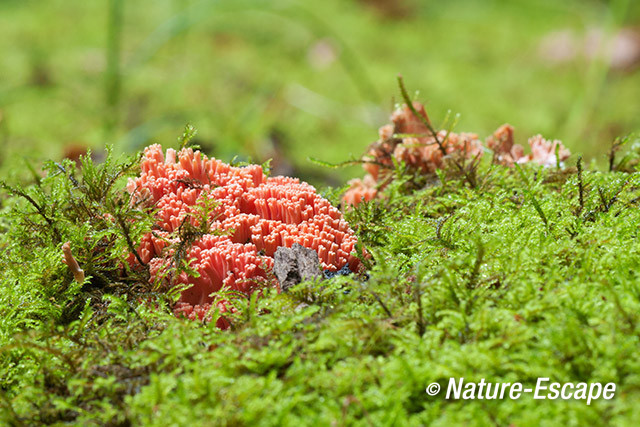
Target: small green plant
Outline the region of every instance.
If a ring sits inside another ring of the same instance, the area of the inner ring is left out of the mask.
[[[7,300],[2,309],[15,308],[12,298],[26,298],[30,301],[49,300],[55,304],[21,304],[21,316],[31,324],[46,320],[67,323],[78,315],[88,297],[98,298],[102,293],[116,291],[125,294],[139,291],[144,287],[146,272],[136,252],[136,245],[142,233],[151,223],[150,215],[132,207],[127,193],[123,191],[123,181],[137,166],[137,158],[115,162],[109,152],[104,163],[97,166],[88,155],[82,159],[79,174],[75,164],[69,160],[61,163],[50,162],[45,165],[46,176],[37,178],[28,185],[0,183],[6,194],[4,217],[6,229],[2,236],[2,267],[5,274],[2,282]],[[83,283],[74,282],[71,271],[62,262],[62,246],[66,241],[87,276]],[[127,254],[132,254],[133,262],[126,262]]]

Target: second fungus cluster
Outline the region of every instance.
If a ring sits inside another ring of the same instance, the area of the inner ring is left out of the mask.
[[[443,168],[447,158],[465,161],[472,161],[480,158],[488,148],[493,152],[493,159],[495,163],[512,166],[516,163],[532,162],[546,166],[553,166],[567,159],[571,153],[558,140],[548,141],[538,134],[528,140],[532,153],[525,156],[523,146],[514,143],[513,134],[513,127],[507,124],[501,126],[486,141],[486,148],[475,133],[455,133],[444,130],[436,131],[432,128],[424,106],[414,101],[411,107],[405,104],[398,108],[391,116],[391,123],[383,126],[379,130],[379,138],[368,149],[362,160],[366,174],[364,178],[350,181],[350,187],[344,195],[342,200],[349,205],[356,205],[364,201],[369,201],[377,197],[379,193],[391,180],[394,163],[403,163],[410,171],[421,174],[429,174]]]

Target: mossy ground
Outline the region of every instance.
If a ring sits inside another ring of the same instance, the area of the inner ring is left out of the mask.
[[[1,420],[12,425],[50,423],[133,425],[521,425],[633,425],[640,415],[640,280],[639,211],[640,177],[627,162],[626,171],[577,170],[575,158],[563,170],[526,166],[521,171],[484,162],[477,168],[475,189],[452,171],[443,171],[427,185],[397,169],[397,180],[384,191],[384,198],[347,211],[346,216],[370,254],[368,277],[336,277],[320,283],[303,283],[284,294],[268,293],[258,300],[236,300],[240,311],[229,331],[172,316],[167,297],[145,283],[144,272],[122,268],[121,257],[150,224],[148,217],[130,208],[122,189],[122,178],[135,171],[135,159],[98,166],[87,160],[79,173],[69,164],[50,164],[48,175],[23,190],[7,186],[2,241],[0,304],[0,334]],[[459,401],[427,396],[424,387],[436,381],[445,388],[449,377],[533,385],[539,376],[558,382],[616,382],[617,388],[613,400],[579,401],[518,399]],[[60,243],[70,239],[76,256],[91,278],[80,286],[62,262]],[[328,189],[325,195],[337,203],[340,191]]]

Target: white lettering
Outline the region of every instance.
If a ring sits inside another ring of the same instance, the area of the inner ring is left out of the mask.
[[[474,383],[467,383],[465,387],[465,391],[463,393],[463,399],[467,400],[471,399],[475,399],[476,384]]]
[[[517,399],[521,396],[523,387],[521,383],[515,382],[511,387],[509,397],[513,400]],[[516,392],[515,396],[514,392]]]
[[[479,384],[478,399],[484,399],[483,393],[485,385],[486,385],[484,378],[482,378]]]
[[[572,396],[572,392],[567,395],[565,395],[565,390],[568,386],[572,391],[574,387],[572,383],[566,383],[562,388],[561,393],[561,397],[563,400],[567,400],[571,398]]]
[[[548,399],[553,400],[557,399],[559,395],[559,390],[560,384],[558,383],[552,383],[549,387],[550,394],[546,395]]]
[[[597,399],[600,395],[602,391],[602,387],[600,383],[591,383],[589,389],[589,394],[587,400],[587,405],[590,405],[592,399]],[[597,386],[597,392],[595,395],[593,394],[595,386]]]
[[[574,394],[574,399],[585,399],[587,395],[587,384],[585,383],[579,383],[576,387],[576,391]]]
[[[538,378],[536,385],[534,396],[534,399],[546,399],[546,395],[539,395],[539,393],[543,390],[547,390],[547,386],[542,386],[541,383],[545,383],[549,381],[549,378]]]
[[[501,388],[500,395],[500,399],[504,399],[504,397],[505,389],[506,389],[512,384],[510,383],[503,383]]]
[[[530,387],[525,388],[521,382],[507,383],[494,383],[488,382],[483,378],[476,382],[465,382],[463,378],[450,378],[446,394],[446,399],[483,400],[509,399],[514,400],[518,399],[525,394],[533,393],[533,399],[540,400],[555,400],[559,398],[566,400],[584,400],[587,405],[591,405],[592,401],[599,399],[611,400],[615,395],[616,389],[616,383],[608,383],[604,385],[600,383],[565,383],[551,382],[549,377],[541,377],[536,380],[535,388]],[[433,397],[439,392],[439,384],[435,393],[430,393],[430,387],[427,388],[427,394]]]
[[[609,400],[613,398],[615,393],[616,387],[615,383],[607,383],[604,388],[603,395],[604,400]]]
[[[456,385],[455,380],[454,378],[450,378],[447,390],[446,399],[449,399],[452,392],[453,392],[454,398],[455,399],[460,399],[460,394],[462,390],[462,387],[464,378],[460,378],[458,387],[456,390]]]

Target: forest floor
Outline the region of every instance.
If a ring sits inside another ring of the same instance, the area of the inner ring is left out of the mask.
[[[171,298],[148,285],[142,276],[123,268],[122,255],[149,227],[152,219],[129,204],[123,178],[138,171],[135,157],[96,164],[87,159],[79,172],[71,162],[49,164],[46,178],[36,173],[29,187],[5,186],[2,244],[0,302],[0,334],[1,420],[14,425],[46,423],[145,425],[522,425],[546,424],[581,425],[631,425],[640,415],[640,328],[639,227],[640,174],[635,171],[639,154],[614,152],[611,171],[584,170],[579,160],[570,159],[562,168],[525,165],[518,169],[483,161],[473,170],[475,186],[453,169],[441,170],[427,182],[397,166],[394,181],[374,200],[343,212],[368,254],[366,275],[337,276],[320,282],[303,282],[284,293],[265,291],[262,297],[237,300],[238,313],[228,317],[232,327],[224,331],[209,323],[177,319],[170,311]],[[445,391],[450,378],[534,386],[539,377],[560,383],[616,383],[615,397],[608,400],[534,400],[531,394],[516,399],[466,400],[427,395],[425,388],[435,382]],[[61,243],[71,241],[88,279],[78,284],[62,260]],[[337,206],[341,190],[327,188],[323,194]]]

